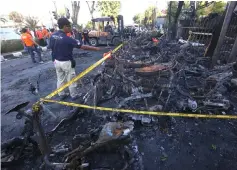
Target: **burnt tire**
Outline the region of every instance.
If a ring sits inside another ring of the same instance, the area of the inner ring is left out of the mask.
[[[114,37],[112,41],[112,44],[116,46],[120,45],[122,41],[121,40],[119,37]]]
[[[95,38],[90,38],[89,41],[92,47],[93,46],[95,47],[98,46],[98,40]]]

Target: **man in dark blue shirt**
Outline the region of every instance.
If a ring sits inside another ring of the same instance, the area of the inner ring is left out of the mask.
[[[101,50],[98,48],[96,48],[88,46],[82,46],[80,42],[81,41],[79,41],[67,36],[66,34],[71,31],[71,23],[65,18],[61,18],[59,19],[58,20],[58,26],[60,30],[52,34],[48,47],[52,50],[52,59],[54,62],[56,70],[57,76],[57,88],[59,88],[66,82],[70,81],[76,75],[75,70],[75,61],[73,58],[73,48],[81,48],[87,50]],[[77,98],[78,96],[76,89],[77,84],[75,83],[74,83],[69,86],[70,97],[71,96],[73,100]],[[62,99],[68,96],[64,91],[63,91],[59,93],[59,95]]]

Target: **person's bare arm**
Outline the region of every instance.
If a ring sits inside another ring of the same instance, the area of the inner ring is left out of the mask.
[[[98,47],[95,47],[86,45],[82,45],[80,48],[80,49],[92,51],[99,51],[102,50]]]
[[[76,40],[70,37],[66,37],[65,40],[66,41],[67,39],[67,43],[73,45],[74,48],[77,48],[85,50],[95,51],[99,51],[100,49],[101,48],[85,45],[81,45],[81,42],[78,40]]]

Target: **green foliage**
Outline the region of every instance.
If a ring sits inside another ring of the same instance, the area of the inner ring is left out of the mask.
[[[215,2],[214,2],[210,5],[206,7],[199,10],[197,10],[197,14],[198,18],[200,16],[206,16],[210,14],[211,13],[220,13],[224,12],[226,4],[226,2],[222,1],[217,1]],[[205,1],[203,1],[199,3],[199,6],[203,6],[205,5]]]
[[[82,31],[83,27],[83,24],[79,24],[77,27],[78,30],[81,31]]]
[[[190,1],[184,1],[184,8],[186,9],[190,7]]]
[[[150,25],[157,19],[155,18],[162,15],[161,11],[157,10],[158,9],[154,6],[151,6],[147,8],[144,12],[145,13],[140,13],[135,15],[133,18],[134,23],[139,24],[146,25]],[[141,24],[140,22],[141,20]]]
[[[65,17],[66,16],[66,12],[64,7],[63,9],[59,9],[58,12],[59,17]]]
[[[134,23],[139,24],[141,23],[139,22],[144,20],[144,15],[140,13],[138,14],[136,14],[133,18]]]
[[[101,16],[114,16],[116,18],[119,13],[121,6],[121,2],[119,1],[98,1],[97,4],[97,8],[98,10],[101,14]]]
[[[24,48],[21,42],[21,40],[2,40],[1,43],[1,52],[4,53],[12,52],[17,51],[25,49]]]
[[[87,29],[92,29],[93,27],[92,22],[90,21],[88,21],[85,27]]]

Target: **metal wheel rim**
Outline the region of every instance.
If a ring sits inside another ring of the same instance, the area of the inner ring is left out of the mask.
[[[96,40],[92,39],[90,42],[92,46],[93,44],[95,47],[96,43]]]

